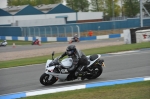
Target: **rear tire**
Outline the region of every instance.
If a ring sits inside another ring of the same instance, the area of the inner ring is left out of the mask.
[[[40,82],[41,84],[46,86],[54,84],[57,80],[56,77],[53,76],[49,81],[49,75],[45,73],[43,73],[40,78]]]
[[[103,70],[102,66],[98,66],[100,65],[96,66],[93,66],[92,71],[91,73],[93,74],[86,77],[88,79],[96,79],[97,78],[102,74]]]

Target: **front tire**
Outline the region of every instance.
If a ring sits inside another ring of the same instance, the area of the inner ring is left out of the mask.
[[[41,84],[46,86],[54,84],[57,80],[56,77],[53,76],[49,81],[49,75],[45,73],[43,73],[40,78],[40,82]]]
[[[92,70],[91,73],[92,75],[87,76],[86,78],[89,79],[96,79],[97,78],[102,74],[103,70],[102,66],[96,65],[98,66],[93,66],[91,70]]]

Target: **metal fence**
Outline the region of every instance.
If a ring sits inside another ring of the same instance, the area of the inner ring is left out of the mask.
[[[78,34],[80,38],[80,29],[78,25],[73,25],[75,26],[69,25],[66,26],[47,26],[33,27],[23,27],[21,28],[22,32],[22,36],[37,37],[35,36],[44,37],[71,37],[75,35],[76,34]]]
[[[88,31],[91,30],[94,32],[93,35],[100,35],[116,33],[121,33],[122,29],[131,28],[140,27],[140,19],[138,18],[129,18],[131,19],[123,20],[108,21],[96,22],[82,23],[66,24],[66,25],[44,26],[26,27],[20,27],[4,26],[0,26],[0,36],[16,36],[33,37],[38,37],[36,36],[43,37],[71,37],[75,34],[78,33],[79,37],[82,36],[87,36]],[[143,20],[143,26],[150,26],[150,18],[146,18],[144,19]]]

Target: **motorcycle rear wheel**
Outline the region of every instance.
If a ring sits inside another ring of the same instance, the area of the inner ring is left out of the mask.
[[[54,76],[49,80],[49,75],[45,73],[43,73],[40,78],[40,82],[41,84],[46,86],[54,84],[57,80]]]
[[[96,79],[97,78],[102,74],[103,70],[102,66],[93,66],[92,71],[92,75],[87,76],[86,78],[89,79]]]

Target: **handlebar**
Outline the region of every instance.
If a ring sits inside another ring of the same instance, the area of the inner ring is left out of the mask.
[[[55,65],[59,65],[60,64],[59,57],[57,57],[52,61],[54,64]]]

